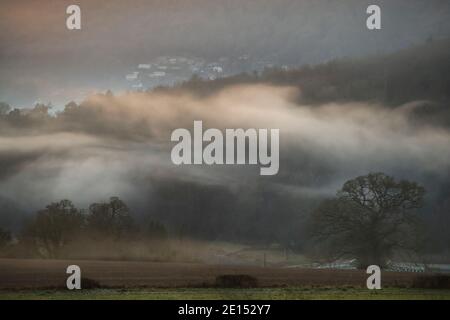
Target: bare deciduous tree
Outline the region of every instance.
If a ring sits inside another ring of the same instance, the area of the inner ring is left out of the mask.
[[[43,255],[52,258],[60,257],[61,249],[78,235],[85,223],[85,220],[83,215],[73,204],[70,200],[62,200],[58,202],[52,203],[42,210],[38,212],[36,216],[26,227],[24,236],[29,239],[31,239],[39,250],[44,250]]]
[[[134,227],[132,218],[128,207],[122,200],[117,197],[111,197],[109,202],[105,203],[95,203],[89,206],[89,214],[87,218],[88,224],[91,231],[96,234],[113,238],[118,239],[130,234]]]
[[[363,268],[372,264],[384,266],[389,258],[396,252],[417,250],[420,224],[415,211],[422,206],[425,189],[412,181],[397,181],[393,178],[382,173],[372,173],[347,181],[334,199],[324,200],[313,213],[311,219],[311,230],[314,239],[326,249],[324,253],[333,258],[356,258],[359,266]]]

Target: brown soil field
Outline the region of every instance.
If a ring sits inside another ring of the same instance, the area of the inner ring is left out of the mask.
[[[260,267],[227,265],[215,265],[188,263],[174,263],[123,261],[54,260],[19,259],[0,259],[0,289],[54,288],[65,287],[67,266],[74,264],[80,266],[83,278],[95,279],[102,287],[123,287],[127,288],[152,287],[156,288],[195,287],[209,286],[214,284],[216,276],[228,274],[246,274],[257,278],[259,287],[302,286],[346,286],[365,287],[368,275],[364,271],[354,270],[336,270]],[[409,286],[417,275],[416,273],[382,272],[382,286]]]

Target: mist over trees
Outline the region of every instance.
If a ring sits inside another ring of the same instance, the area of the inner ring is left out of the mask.
[[[113,244],[133,240],[145,242],[149,240],[162,241],[167,238],[166,228],[158,222],[149,219],[141,224],[132,217],[126,204],[119,197],[111,197],[108,202],[90,204],[88,211],[76,208],[70,200],[63,200],[49,204],[45,209],[39,211],[26,222],[22,230],[17,236],[18,241],[15,245],[17,253],[14,252],[14,247],[10,250],[12,255],[36,256],[47,258],[59,258],[70,255],[70,250],[75,246],[76,250],[82,252],[83,248],[77,248],[77,242],[86,245],[95,246],[97,242],[108,241]],[[12,239],[9,232],[0,229],[0,240],[1,247],[5,247]]]
[[[285,70],[278,68],[267,69],[260,74],[243,74],[210,82],[195,78],[179,86],[200,94],[210,94],[225,87],[238,84],[253,83],[268,83],[278,85],[297,86],[301,91],[298,101],[315,105],[332,102],[359,101],[366,101],[385,104],[392,107],[413,101],[427,101],[434,106],[432,114],[439,110],[445,114],[445,124],[450,126],[448,105],[450,98],[450,44],[450,40],[429,41],[429,42],[389,54],[368,56],[359,58],[343,58],[332,60],[326,63],[315,65],[308,65],[290,70]],[[426,113],[417,116],[423,120],[429,120]]]
[[[106,242],[113,252],[115,246],[133,246],[137,243],[152,250],[157,242],[158,249],[167,248],[164,241],[171,239],[180,241],[192,239],[238,242],[269,247],[275,243],[285,249],[308,254],[314,259],[324,260],[355,259],[361,269],[373,264],[385,267],[390,259],[406,258],[416,260],[422,259],[429,251],[425,243],[430,240],[430,234],[426,232],[425,221],[419,211],[423,206],[425,191],[423,187],[414,182],[395,179],[382,173],[372,173],[346,181],[334,198],[310,201],[309,206],[304,204],[305,199],[291,198],[265,186],[250,190],[238,190],[237,194],[226,190],[188,184],[168,183],[159,191],[154,206],[147,217],[135,217],[122,199],[112,196],[109,201],[90,204],[88,210],[79,209],[68,199],[50,204],[30,217],[16,237],[16,241],[13,246],[11,232],[0,229],[0,249],[8,255],[26,257],[62,258],[69,256],[74,249],[83,258],[83,246],[93,247]],[[97,256],[107,256],[100,245]],[[173,194],[185,196],[174,198]]]
[[[67,200],[61,200],[60,202],[48,204],[45,209],[41,210],[33,217],[31,222],[26,225],[23,235],[28,241],[32,242],[39,252],[41,250],[45,251],[44,255],[53,258],[60,256],[61,252],[69,242],[75,239],[84,226],[85,220],[81,212],[75,207],[71,201]]]
[[[86,222],[90,232],[100,237],[111,237],[115,240],[118,240],[132,234],[134,227],[132,218],[128,207],[122,200],[117,197],[112,197],[109,202],[101,203],[94,203],[89,206],[89,213],[86,218]]]
[[[51,111],[51,104],[38,104],[32,109],[17,109],[4,103],[0,105],[0,226],[18,238],[40,248],[41,256],[56,257],[78,237],[93,239],[110,238],[114,244],[139,238],[191,238],[212,241],[228,241],[268,245],[275,243],[297,250],[308,250],[306,222],[312,211],[324,220],[320,212],[331,212],[342,215],[342,222],[354,220],[356,216],[347,214],[350,207],[355,215],[367,212],[348,199],[352,187],[335,199],[322,202],[337,190],[344,181],[368,172],[384,171],[388,175],[383,183],[391,183],[397,191],[397,178],[415,182],[428,189],[417,215],[422,219],[427,240],[424,246],[427,252],[439,254],[450,250],[449,221],[448,128],[450,123],[449,94],[449,63],[450,43],[437,41],[391,55],[357,59],[343,59],[315,66],[307,66],[294,70],[268,70],[261,74],[247,74],[208,82],[194,79],[177,87],[123,95],[98,94],[81,103],[69,102],[63,111]],[[250,171],[202,168],[178,170],[169,164],[167,143],[172,127],[188,127],[196,117],[206,117],[210,126],[266,126],[275,122],[286,132],[280,151],[280,174],[270,179],[255,178]],[[76,203],[91,203],[80,210],[70,200],[44,205],[40,201],[52,201],[56,194],[63,194]],[[357,250],[348,234],[336,233],[342,242],[351,244],[352,257]],[[395,250],[384,247],[374,259],[382,261]],[[235,112],[241,112],[251,119],[262,119],[257,123],[242,121]],[[277,89],[287,86],[297,88],[295,97]],[[121,195],[104,202],[95,202],[111,194]],[[367,236],[355,229],[352,237]],[[412,228],[401,222],[399,229]],[[397,233],[385,239],[399,239]],[[19,232],[25,224],[23,235]]]

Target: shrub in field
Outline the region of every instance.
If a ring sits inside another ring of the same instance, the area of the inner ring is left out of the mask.
[[[215,283],[217,287],[226,288],[248,288],[257,287],[258,285],[258,281],[255,277],[248,275],[220,275],[216,277],[216,279]]]
[[[101,286],[99,282],[93,279],[89,278],[82,278],[81,281],[81,288],[84,289],[94,289],[101,288]]]

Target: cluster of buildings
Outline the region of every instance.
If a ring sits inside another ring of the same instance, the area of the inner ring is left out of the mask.
[[[253,59],[248,55],[243,55],[235,58],[222,57],[215,61],[207,61],[201,58],[190,58],[179,56],[161,56],[147,63],[140,64],[130,73],[125,76],[128,86],[132,90],[144,90],[161,86],[172,86],[190,79],[195,75],[204,80],[214,80],[218,78],[229,76],[244,72],[261,72],[266,69],[275,67],[275,63],[262,59]]]

